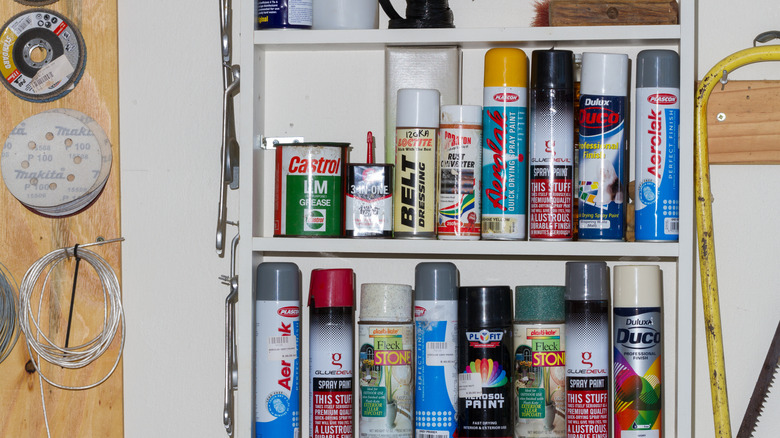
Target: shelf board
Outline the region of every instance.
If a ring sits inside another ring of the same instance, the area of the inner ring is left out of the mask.
[[[681,35],[680,25],[647,25],[643,26],[587,26],[565,27],[525,27],[430,29],[416,29],[411,32],[407,29],[331,30],[266,30],[254,32],[254,45],[272,51],[316,50],[327,48],[327,50],[376,50],[388,45],[458,45],[464,48],[483,48],[522,43],[533,46],[548,47],[552,44],[559,43],[569,46],[590,46],[602,44],[612,46],[632,46],[640,43],[675,44]]]
[[[587,242],[511,241],[466,241],[391,239],[290,238],[263,238],[257,237],[252,239],[252,250],[267,255],[280,254],[314,255],[323,254],[358,255],[362,257],[393,258],[412,258],[441,255],[450,258],[494,258],[498,255],[513,258],[526,258],[563,260],[574,258],[596,258],[620,260],[655,261],[676,259],[679,254],[679,245],[675,242],[662,243],[652,242]]]

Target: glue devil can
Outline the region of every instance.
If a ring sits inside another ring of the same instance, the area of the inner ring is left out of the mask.
[[[488,287],[460,287],[459,292],[458,310],[459,314],[459,336],[458,359],[459,381],[459,408],[458,437],[475,437],[506,438],[513,437],[511,372],[513,367],[512,341],[512,290],[507,286],[490,286]]]

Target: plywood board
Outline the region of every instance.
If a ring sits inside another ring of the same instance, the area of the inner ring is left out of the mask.
[[[549,21],[551,26],[585,26],[608,25],[651,25],[678,24],[679,8],[676,0],[615,0],[611,1],[595,0],[550,0]]]
[[[28,117],[53,108],[72,108],[96,120],[107,134],[113,146],[113,164],[105,189],[93,204],[78,214],[63,218],[43,217],[28,210],[0,184],[0,261],[8,267],[18,283],[36,260],[56,249],[120,236],[120,188],[119,173],[117,4],[115,0],[60,0],[45,7],[66,17],[81,31],[87,51],[86,71],[74,90],[62,98],[48,103],[31,103],[16,97],[4,87],[0,88],[0,138],[5,140],[13,127]],[[110,379],[95,389],[80,391],[61,390],[44,383],[43,388],[52,438],[118,438],[123,436],[122,363]],[[41,389],[37,373],[28,365],[29,356],[23,335],[10,356],[0,366],[0,437],[47,437],[41,402]],[[95,337],[103,322],[103,297],[97,277],[87,263],[81,262],[69,345],[77,345]],[[45,332],[62,346],[66,333],[74,264],[72,259],[61,265],[53,274],[40,317]],[[119,346],[118,337],[103,356],[88,367],[73,371],[47,365],[43,368],[51,379],[69,385],[78,385],[98,381],[112,366]],[[91,248],[107,260],[121,279],[120,243]],[[0,5],[0,22],[5,23],[15,14],[34,9],[11,0],[4,0]]]

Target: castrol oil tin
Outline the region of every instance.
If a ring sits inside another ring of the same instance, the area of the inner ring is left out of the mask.
[[[342,231],[345,164],[349,147],[349,143],[294,143],[276,145],[275,179],[274,236],[325,237],[339,237]]]

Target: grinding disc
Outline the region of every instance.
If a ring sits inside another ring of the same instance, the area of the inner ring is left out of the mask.
[[[2,74],[4,86],[17,96],[25,100],[36,102],[46,102],[61,98],[73,89],[83,74],[86,61],[86,47],[79,31],[71,22],[57,12],[45,9],[32,9],[18,14],[9,20],[0,31],[0,74]]]

